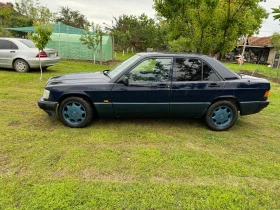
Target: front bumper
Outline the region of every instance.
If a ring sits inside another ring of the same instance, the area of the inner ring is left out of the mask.
[[[38,106],[46,112],[49,116],[53,116],[56,115],[57,112],[58,102],[49,101],[45,101],[42,96],[38,101]]]

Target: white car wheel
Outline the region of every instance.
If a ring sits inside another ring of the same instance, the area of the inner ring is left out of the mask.
[[[21,59],[17,59],[14,63],[14,68],[16,71],[21,73],[28,72],[30,68],[28,64],[25,60]]]

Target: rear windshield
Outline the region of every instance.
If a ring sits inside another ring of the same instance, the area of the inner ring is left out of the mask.
[[[34,43],[30,40],[24,39],[20,39],[22,40],[18,40],[21,42],[25,45],[30,48],[36,48]]]

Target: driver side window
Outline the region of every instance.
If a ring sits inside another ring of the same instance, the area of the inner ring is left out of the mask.
[[[132,69],[126,76],[128,77],[129,83],[140,83],[159,82],[165,82],[169,81],[170,70],[171,66],[172,60],[171,58],[152,58],[145,60]]]

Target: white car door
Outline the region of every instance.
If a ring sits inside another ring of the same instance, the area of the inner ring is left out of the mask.
[[[12,68],[12,63],[13,59],[17,53],[18,51],[18,47],[12,42],[8,40],[2,39],[0,39],[0,67],[8,68]]]

